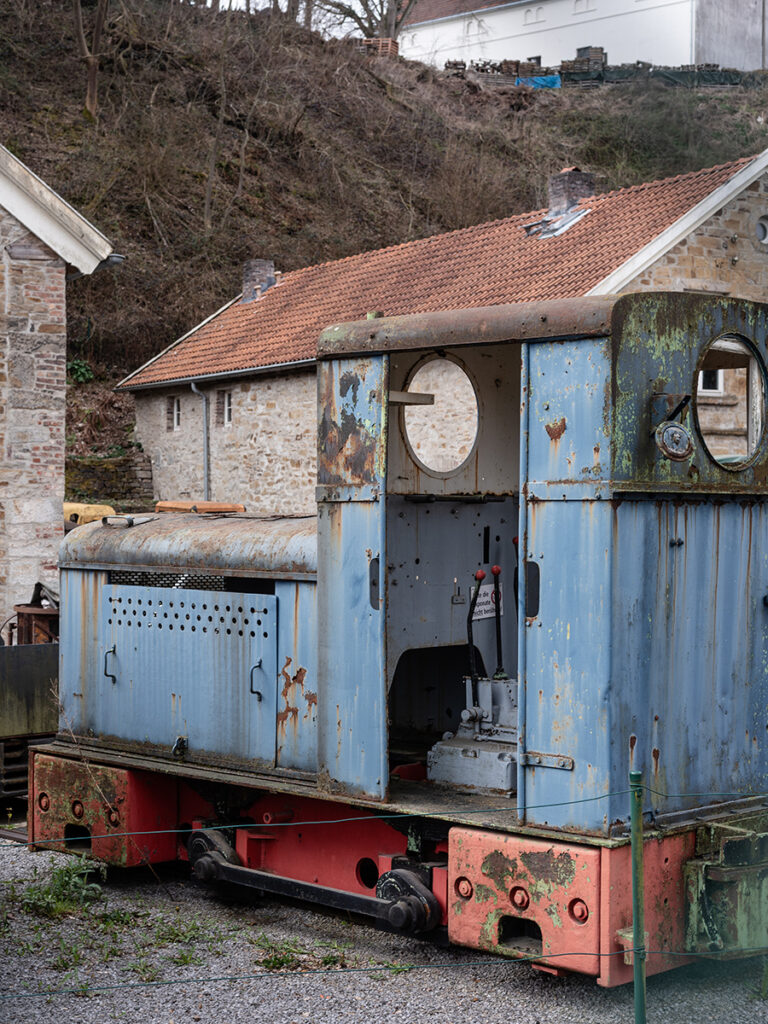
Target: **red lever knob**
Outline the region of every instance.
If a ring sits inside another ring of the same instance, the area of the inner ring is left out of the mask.
[[[501,572],[501,567],[497,565],[493,565],[491,569],[491,571],[494,577],[496,577],[500,576]]]
[[[475,573],[475,578],[477,581],[481,581],[486,578],[484,577],[486,576],[485,572],[481,569]]]

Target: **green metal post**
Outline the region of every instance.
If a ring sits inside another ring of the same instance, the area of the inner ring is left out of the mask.
[[[638,771],[629,771],[630,791],[632,886],[633,918],[633,934],[634,1002],[635,1024],[646,1024],[646,959],[644,905],[643,840],[642,818],[643,794],[642,773]]]

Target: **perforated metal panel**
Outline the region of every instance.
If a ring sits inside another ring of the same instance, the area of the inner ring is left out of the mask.
[[[212,591],[223,591],[225,584],[223,576],[206,575],[183,572],[151,572],[140,570],[112,570],[109,575],[110,583],[120,586],[161,587],[169,587],[175,589],[202,589]]]
[[[251,759],[272,765],[275,754],[277,599],[273,596],[158,587],[144,588],[111,584],[103,588],[100,613],[101,694],[106,698],[91,704],[100,719],[91,725],[98,733],[172,747],[183,736],[190,757],[200,754]]]

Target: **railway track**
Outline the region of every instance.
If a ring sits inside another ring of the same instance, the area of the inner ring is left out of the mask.
[[[26,830],[23,828],[11,828],[9,829],[0,829],[0,842],[5,841],[11,841],[26,844],[28,839]]]

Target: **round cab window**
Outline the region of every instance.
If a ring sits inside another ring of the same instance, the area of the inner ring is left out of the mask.
[[[475,390],[468,376],[462,368],[450,360],[437,358],[421,366],[408,384],[407,391],[412,398],[404,406],[404,426],[407,442],[415,459],[428,470],[438,473],[449,473],[455,471],[467,460],[474,446],[478,428],[478,405]]]
[[[725,469],[739,470],[750,462],[762,439],[765,419],[765,380],[762,365],[754,350],[742,339],[732,336],[718,339],[707,348],[698,370],[696,392],[696,417],[701,438],[710,457]]]

